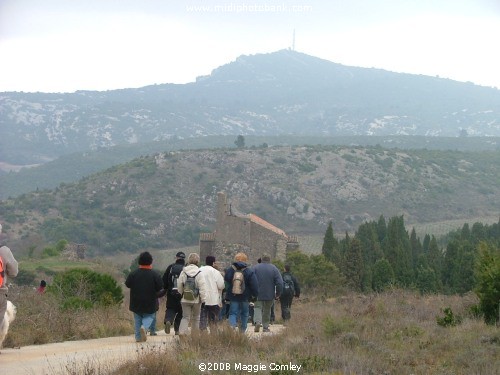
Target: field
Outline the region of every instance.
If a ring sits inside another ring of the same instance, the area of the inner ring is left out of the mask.
[[[500,332],[498,327],[488,326],[471,314],[471,307],[478,302],[473,294],[462,296],[422,295],[397,289],[378,294],[363,295],[355,294],[337,295],[325,290],[323,297],[305,292],[292,306],[292,318],[282,333],[264,336],[258,341],[230,330],[223,321],[220,330],[211,334],[193,335],[152,353],[141,353],[117,370],[101,370],[107,366],[99,365],[94,359],[85,366],[85,374],[117,375],[138,374],[208,374],[213,372],[199,370],[200,363],[230,363],[232,369],[217,373],[240,374],[248,372],[235,369],[235,364],[257,366],[266,365],[267,369],[254,372],[265,374],[292,374],[296,371],[269,371],[270,363],[301,365],[301,374],[381,374],[469,375],[473,374],[500,375]],[[18,317],[9,334],[6,346],[13,347],[46,342],[132,334],[132,318],[125,305],[115,310],[109,309],[73,313],[60,311],[53,307],[49,295],[35,301],[25,293],[13,292],[12,298],[19,308]],[[436,320],[443,317],[446,307],[452,312],[453,318],[449,326],[439,325]],[[279,303],[276,308],[278,320],[281,324]],[[164,311],[160,308],[159,321],[163,319]],[[51,311],[50,319],[46,319],[47,311]],[[84,372],[72,372],[76,375]]]

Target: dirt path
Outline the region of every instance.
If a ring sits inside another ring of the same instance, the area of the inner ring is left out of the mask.
[[[5,348],[0,351],[0,373],[7,375],[61,375],[76,372],[75,370],[89,368],[104,370],[116,368],[119,364],[135,358],[148,351],[155,351],[173,345],[175,337],[171,334],[167,335],[162,331],[158,331],[158,336],[148,336],[146,343],[135,343],[133,335],[90,340],[74,341],[41,345],[24,346],[18,349]],[[279,325],[272,325],[271,332],[279,332],[283,327]],[[248,331],[249,336],[262,335],[264,333],[254,334],[250,325]]]

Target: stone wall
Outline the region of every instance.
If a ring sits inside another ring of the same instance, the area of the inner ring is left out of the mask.
[[[213,255],[221,266],[226,267],[232,263],[237,252],[244,252],[248,257],[248,263],[253,264],[257,263],[257,259],[261,257],[263,253],[269,254],[272,260],[284,260],[286,257],[286,252],[298,248],[298,242],[297,237],[288,237],[285,232],[269,223],[254,215],[244,215],[236,212],[236,211],[227,200],[225,193],[221,192],[218,195],[218,205],[216,229],[214,233],[205,233],[200,235],[200,257],[203,262],[207,255]]]

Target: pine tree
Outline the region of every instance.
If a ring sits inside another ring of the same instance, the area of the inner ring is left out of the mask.
[[[419,265],[416,271],[416,285],[418,289],[421,293],[433,293],[439,291],[439,281],[433,269],[427,266]]]
[[[479,307],[484,316],[486,323],[493,324],[500,321],[499,303],[500,299],[500,248],[488,244],[483,242],[478,245],[479,256],[476,268],[477,285],[475,291],[480,300]]]
[[[428,248],[428,252],[426,253],[427,263],[433,270],[439,282],[439,290],[442,286],[441,282],[442,278],[443,252],[439,249],[436,237],[433,235],[429,242]],[[430,238],[430,235],[425,236]]]
[[[333,230],[332,221],[330,221],[327,228],[324,238],[322,248],[322,253],[326,259],[332,262],[335,262],[335,252],[338,247],[338,241],[335,239]]]
[[[382,214],[379,218],[377,225],[377,230],[379,243],[383,243],[383,242],[385,239],[387,232],[387,227],[385,219],[383,215]]]
[[[444,287],[446,292],[451,293],[455,293],[458,291],[460,283],[460,261],[461,263],[460,254],[460,248],[458,240],[454,240],[447,244],[442,271],[442,278]]]
[[[424,237],[424,238],[422,245],[423,251],[426,255],[429,251],[429,250],[431,238],[429,234],[426,234]]]
[[[372,275],[372,286],[375,291],[380,292],[384,290],[388,287],[393,284],[395,280],[394,273],[390,264],[387,259],[383,258],[376,261],[373,267]]]
[[[363,262],[361,250],[361,243],[357,238],[353,238],[350,242],[345,257],[345,269],[344,274],[345,274],[348,285],[352,287],[354,290],[361,291],[363,286],[364,267]]]
[[[460,236],[462,240],[470,240],[471,238],[471,232],[468,223],[464,223],[463,228],[462,226],[461,234]]]
[[[366,267],[371,267],[376,261],[384,256],[381,247],[380,243],[378,239],[377,226],[377,222],[368,222],[370,223],[365,223],[359,226],[355,236],[361,243],[362,252],[363,256],[363,261]]]
[[[234,143],[237,147],[238,148],[240,149],[245,147],[245,139],[243,135],[238,135]]]
[[[403,286],[408,286],[412,283],[414,275],[412,265],[411,248],[408,233],[404,226],[404,220],[402,216],[390,218],[387,227],[387,235],[384,241],[384,246],[386,259],[389,261],[394,271],[396,282]]]

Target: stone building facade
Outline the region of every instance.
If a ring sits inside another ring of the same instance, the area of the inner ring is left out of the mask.
[[[285,259],[287,251],[298,249],[299,245],[298,240],[296,236],[289,236],[281,229],[253,214],[242,214],[237,212],[228,201],[225,192],[218,192],[218,200],[216,230],[212,233],[204,233],[200,235],[200,255],[202,262],[207,255],[214,255],[218,262],[226,266],[230,264],[237,252],[243,251],[248,255],[249,263],[255,264],[258,258],[264,253],[268,253],[272,259]]]

